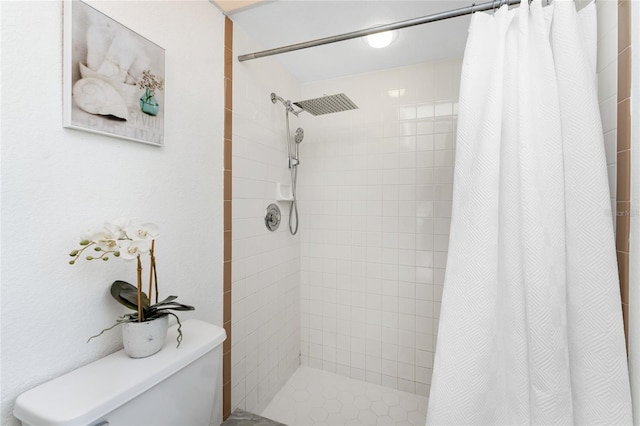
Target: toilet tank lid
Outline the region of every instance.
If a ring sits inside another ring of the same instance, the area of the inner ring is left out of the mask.
[[[165,344],[162,350],[151,357],[139,359],[131,359],[121,350],[36,387],[20,395],[16,400],[13,413],[21,422],[33,425],[44,424],[54,426],[89,424],[124,404],[204,355],[221,344],[227,336],[223,328],[195,319],[182,322],[183,339],[180,347],[176,349],[177,326],[170,327]]]

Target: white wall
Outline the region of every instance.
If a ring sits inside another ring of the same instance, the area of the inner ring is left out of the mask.
[[[295,100],[299,93],[299,83],[273,59],[264,59],[240,63],[234,60],[233,91],[233,183],[232,314],[232,409],[239,408],[260,414],[299,365],[300,340],[299,319],[299,236],[290,236],[288,228],[289,202],[279,202],[283,220],[276,232],[270,232],[264,224],[264,211],[269,204],[276,202],[276,183],[290,183],[286,159],[287,155],[285,124],[285,108],[279,103],[274,105],[269,98],[272,91],[284,98]],[[254,51],[259,49],[238,26],[234,24],[234,52]],[[291,127],[294,132],[299,120],[292,116]]]
[[[180,316],[184,319],[194,317],[222,325],[222,230],[223,16],[211,3],[204,1],[123,1],[89,2],[95,7],[166,49],[166,86],[167,116],[163,148],[62,128],[62,1],[2,1],[2,10],[2,223],[2,419],[2,425],[17,425],[11,413],[16,396],[26,390],[121,348],[119,331],[111,331],[87,344],[87,338],[113,323],[125,310],[109,296],[109,285],[116,279],[135,281],[135,264],[115,260],[68,265],[68,252],[75,247],[82,231],[120,215],[157,223],[163,232],[156,244],[161,294],[176,294],[181,301],[195,305],[197,311]]]
[[[302,253],[301,268],[302,363],[351,377],[426,396],[429,390],[448,244],[454,158],[454,145],[461,60],[447,60],[305,84],[301,87],[303,99],[344,92],[359,106],[358,110],[313,117],[304,115],[305,139],[301,145],[300,188]]]

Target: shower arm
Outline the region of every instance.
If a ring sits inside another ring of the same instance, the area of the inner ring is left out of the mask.
[[[278,101],[280,101],[285,107],[287,111],[292,113],[293,114],[297,117],[300,113],[304,111],[304,109],[301,109],[297,111],[293,108],[291,101],[287,100],[284,99],[274,93],[271,93],[271,100],[274,104]]]

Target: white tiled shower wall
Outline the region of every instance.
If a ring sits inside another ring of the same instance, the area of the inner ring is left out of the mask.
[[[233,88],[233,134],[232,275],[232,410],[239,408],[256,413],[261,412],[298,367],[300,347],[299,321],[299,239],[290,235],[287,228],[288,212],[287,205],[282,204],[283,222],[276,232],[268,231],[264,223],[264,212],[267,206],[275,201],[276,183],[290,181],[286,165],[285,122],[284,107],[271,103],[269,95],[273,92],[293,97],[299,94],[299,82],[271,58],[259,61],[241,63],[234,61]],[[258,50],[237,25],[234,29],[234,49],[239,52]]]
[[[422,64],[302,85],[302,99],[344,92],[359,106],[358,110],[313,117],[304,114],[305,138],[300,147],[301,154],[298,192],[301,220],[301,364],[426,396],[429,391],[448,244],[451,204],[456,119],[461,60],[457,59]]]
[[[600,0],[596,2],[597,13],[598,41],[597,46],[598,52],[596,69],[598,76],[598,96],[603,128],[609,182],[611,197],[612,213],[616,211],[616,192],[617,122],[617,87],[618,25],[617,18],[618,0]]]

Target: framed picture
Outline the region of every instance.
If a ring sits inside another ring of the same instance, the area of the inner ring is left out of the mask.
[[[159,46],[124,26],[80,0],[64,1],[63,111],[65,127],[77,129],[159,146],[164,145],[165,89],[165,50]]]

